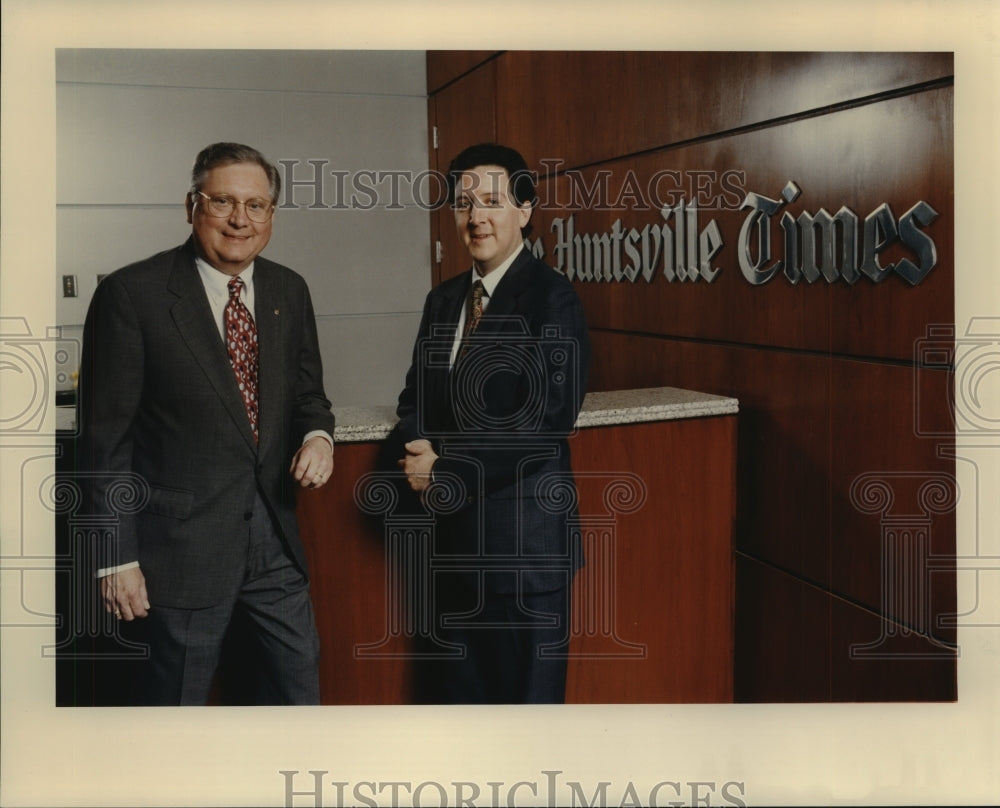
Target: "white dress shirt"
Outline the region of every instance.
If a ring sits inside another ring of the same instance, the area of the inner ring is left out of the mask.
[[[478,280],[482,282],[484,287],[482,302],[482,309],[484,313],[497,286],[512,264],[524,248],[523,243],[498,267],[484,276],[480,275],[478,268],[472,267],[472,285]],[[468,305],[463,305],[461,309],[451,353],[450,362],[450,367],[454,365],[462,338],[468,313]]]
[[[221,339],[225,342],[225,317],[224,313],[230,297],[228,284],[232,277],[240,277],[244,285],[240,298],[253,317],[254,307],[254,293],[253,276],[254,264],[252,263],[236,276],[230,276],[215,269],[202,258],[196,257],[196,264],[208,298],[209,302]],[[316,430],[306,434],[303,443],[315,436],[325,437],[333,446],[333,437],[323,430]]]
[[[225,341],[224,313],[230,297],[228,284],[232,277],[214,268],[201,258],[197,256],[196,263],[221,340]],[[251,314],[254,310],[253,262],[236,276],[243,280],[244,286],[241,292],[241,299]],[[124,564],[98,570],[96,574],[98,578],[139,566],[138,560]],[[303,444],[313,437],[318,436],[323,437],[333,446],[333,437],[323,429],[308,432],[303,439]]]

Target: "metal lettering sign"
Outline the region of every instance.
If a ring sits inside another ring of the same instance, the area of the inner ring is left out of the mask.
[[[736,247],[738,265],[745,280],[753,286],[762,286],[781,273],[791,284],[842,281],[850,285],[864,277],[877,284],[893,273],[915,287],[938,264],[936,245],[925,230],[939,215],[927,202],[920,200],[897,220],[887,202],[880,205],[863,218],[844,205],[832,216],[824,207],[813,213],[804,211],[795,216],[782,209],[801,195],[801,189],[790,180],[777,200],[747,191],[739,209],[748,211],[741,226]],[[609,233],[578,233],[573,215],[553,219],[549,228],[555,234],[554,267],[572,280],[586,282],[651,282],[660,274],[669,282],[714,281],[722,268],[712,264],[724,247],[720,229],[714,218],[702,226],[697,205],[681,199],[677,205],[660,208],[663,223],[627,228],[616,218]],[[879,257],[894,244],[910,250],[912,256],[882,265]],[[529,245],[537,257],[546,258],[541,237]]]

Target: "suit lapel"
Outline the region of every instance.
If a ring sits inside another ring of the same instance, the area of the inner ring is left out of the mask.
[[[251,446],[256,446],[243,403],[236,386],[228,355],[216,324],[202,283],[195,265],[193,248],[190,241],[176,255],[167,287],[177,298],[171,307],[171,314],[179,333],[222,401],[227,411]]]
[[[440,317],[437,321],[444,324],[457,326],[460,314],[469,296],[472,276],[471,269],[464,274],[462,283],[454,284],[446,290],[441,303]]]
[[[432,365],[425,365],[420,377],[425,387],[423,395],[429,413],[433,413],[452,429],[450,412],[451,404],[451,388],[452,374],[447,361],[452,349],[461,311],[468,297],[471,284],[472,271],[468,270],[459,282],[450,281],[436,289],[439,295],[435,303],[435,310],[429,314],[431,333],[425,335],[431,338],[435,360]]]
[[[496,320],[500,318],[509,318],[517,314],[520,308],[518,300],[530,283],[529,267],[534,259],[530,252],[526,249],[522,249],[497,286],[483,315],[480,327],[490,318]],[[494,323],[494,327],[491,331],[499,328],[499,324]]]
[[[275,408],[268,406],[269,401],[274,401],[274,385],[280,381],[282,355],[280,318],[288,314],[281,309],[280,286],[274,273],[270,271],[265,260],[258,257],[255,263],[253,279],[254,291],[254,317],[258,335],[259,360],[258,364],[259,434],[261,443],[265,446],[272,437],[280,433],[279,414]]]

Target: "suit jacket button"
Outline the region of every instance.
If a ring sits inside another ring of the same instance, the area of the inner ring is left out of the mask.
[[[253,513],[250,511],[248,511],[244,513],[244,519],[245,521],[249,521],[252,519]]]

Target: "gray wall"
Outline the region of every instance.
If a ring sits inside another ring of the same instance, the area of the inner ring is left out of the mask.
[[[281,195],[284,204],[276,214],[274,234],[263,255],[292,267],[307,278],[315,304],[328,395],[336,406],[393,403],[401,387],[424,296],[430,287],[429,214],[405,179],[392,180],[363,172],[425,172],[428,164],[425,64],[423,51],[215,51],[66,49],[57,51],[57,272],[60,279],[57,318],[65,337],[78,338],[98,275],[181,243],[190,233],[183,206],[194,156],[211,141],[232,140],[252,144],[272,160],[297,161],[292,177],[300,183]],[[62,297],[63,275],[76,275],[78,297]],[[322,188],[306,182],[320,176],[311,162],[321,161]],[[340,181],[330,173],[347,172]]]

